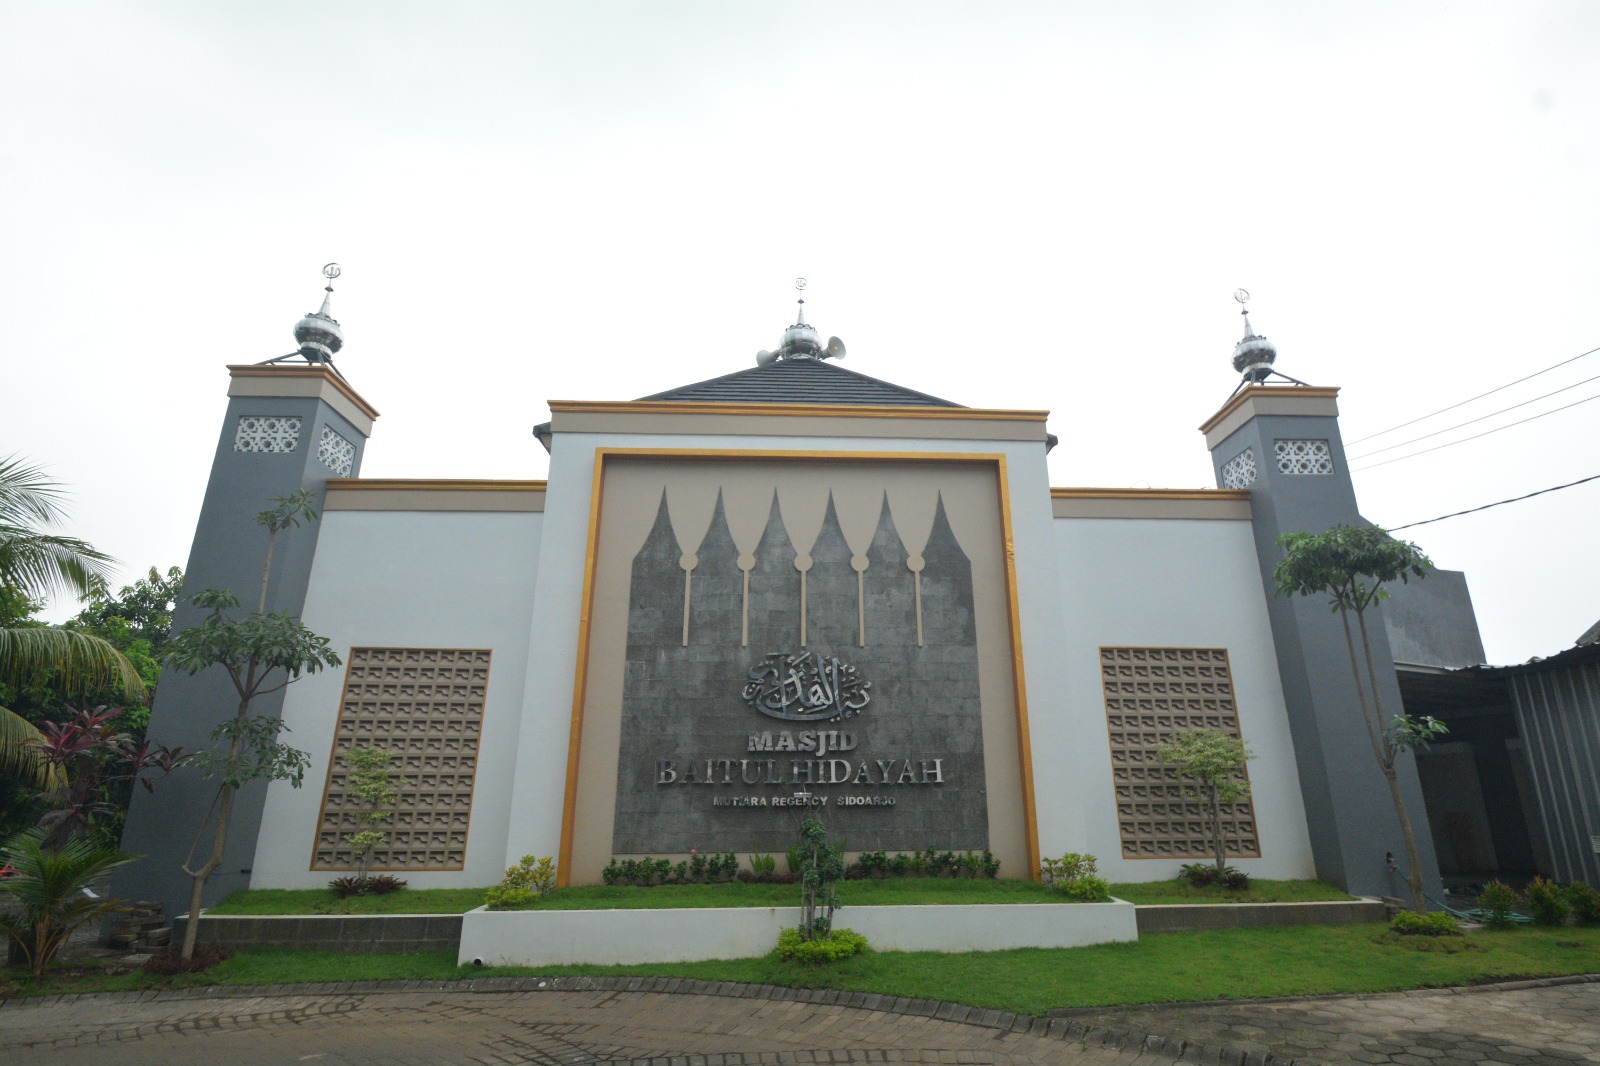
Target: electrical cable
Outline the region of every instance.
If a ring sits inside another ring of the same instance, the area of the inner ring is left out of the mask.
[[[1352,445],[1381,436],[1454,409],[1526,381],[1600,351],[1599,346],[1546,368],[1475,396],[1440,409],[1428,414],[1346,443]]]
[[[1425,434],[1407,441],[1375,449],[1360,456],[1349,458],[1348,462],[1358,462],[1377,454],[1414,443],[1482,421],[1574,388],[1600,379],[1600,374],[1541,395],[1458,424]]]
[[[1470,436],[1405,455],[1389,459],[1360,468],[1350,467],[1352,473],[1368,470],[1412,458],[1455,445],[1484,437],[1591,401],[1600,398],[1600,393],[1581,400],[1511,423]]]
[[[1390,527],[1390,532],[1433,523],[1447,519],[1488,509],[1506,504],[1522,501],[1536,496],[1580,485],[1600,478],[1600,473],[1569,483],[1539,490],[1534,492],[1430,519],[1398,526]]]

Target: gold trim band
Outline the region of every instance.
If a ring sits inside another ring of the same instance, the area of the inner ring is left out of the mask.
[[[542,480],[439,479],[328,478],[326,483],[329,491],[380,491],[403,490],[453,491],[543,492],[547,490],[548,481]]]
[[[672,401],[574,401],[550,400],[547,405],[552,414],[565,413],[674,414],[710,415],[718,414],[776,416],[816,416],[858,418],[900,418],[1044,422],[1050,412],[1043,410],[1024,410],[874,405],[741,403]]]
[[[329,384],[353,404],[370,419],[376,420],[380,414],[344,380],[325,366],[298,366],[277,364],[269,366],[255,365],[231,365],[227,367],[232,378],[314,378]]]
[[[559,850],[557,885],[569,885],[576,821],[579,769],[594,611],[593,602],[596,580],[605,465],[610,458],[666,461],[697,458],[750,461],[827,459],[838,462],[939,462],[991,464],[995,467],[1000,506],[1003,564],[1012,651],[1012,680],[1018,737],[1025,844],[1030,878],[1037,878],[1039,863],[1038,826],[1027,707],[1024,659],[1006,455],[1002,453],[891,452],[852,452],[710,449],[595,448],[590,513],[576,655],[574,687]]]
[[[1167,489],[1054,487],[1050,489],[1051,499],[1117,499],[1239,501],[1248,502],[1251,498],[1250,490],[1220,489]]]

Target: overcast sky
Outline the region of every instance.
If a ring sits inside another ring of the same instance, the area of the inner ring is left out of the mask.
[[[123,578],[185,561],[226,402],[227,366],[291,352],[293,322],[319,303],[323,262],[344,264],[333,308],[348,338],[338,366],[381,414],[366,456],[365,476],[542,478],[548,458],[529,433],[552,399],[628,399],[744,368],[793,321],[793,278],[806,276],[809,319],[849,344],[846,367],[972,406],[1047,408],[1060,443],[1049,462],[1055,486],[1212,486],[1200,425],[1233,391],[1238,286],[1252,291],[1252,323],[1279,346],[1279,369],[1315,385],[1336,385],[1351,458],[1571,385],[1567,392],[1367,460],[1393,458],[1599,394],[1600,353],[1401,432],[1349,444],[1600,346],[1600,5],[1592,3],[697,3],[64,3],[0,0],[0,328],[5,332],[0,454],[26,453],[73,489],[71,530],[124,561]],[[1444,567],[1466,570],[1490,660],[1504,663],[1560,651],[1600,616],[1599,482],[1408,531]],[[1354,474],[1365,516],[1398,526],[1600,473],[1599,399],[1489,436]]]

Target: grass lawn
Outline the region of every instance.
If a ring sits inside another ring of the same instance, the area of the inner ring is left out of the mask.
[[[244,985],[382,979],[462,980],[511,975],[645,975],[853,990],[941,1000],[1029,1013],[1064,1007],[1382,991],[1589,972],[1600,969],[1600,927],[1475,932],[1464,939],[1395,938],[1380,924],[1332,927],[1312,926],[1159,934],[1135,942],[1068,949],[1028,949],[983,953],[872,953],[821,969],[782,962],[773,955],[741,960],[651,965],[457,969],[450,954],[354,955],[285,951],[246,951],[202,974],[171,978],[62,971],[35,985],[16,970],[0,973],[0,996],[183,987],[215,984]]]
[[[330,890],[287,890],[263,889],[237,893],[209,912],[218,915],[297,915],[330,914],[462,913],[482,905],[484,889],[407,889],[386,895],[336,898]],[[579,886],[556,890],[526,909],[551,910],[639,909],[797,906],[798,885],[724,883],[649,887]],[[892,878],[843,882],[839,890],[847,906],[942,904],[997,904],[1065,902],[1055,891],[1037,882],[1009,879]],[[1177,881],[1111,885],[1113,895],[1137,904],[1225,902],[1272,902],[1351,899],[1334,887],[1315,881],[1258,881],[1242,893],[1213,888],[1196,889]]]
[[[1138,905],[1219,903],[1246,903],[1348,901],[1356,898],[1325,882],[1300,880],[1282,881],[1253,879],[1250,888],[1240,891],[1231,891],[1217,886],[1195,887],[1182,880],[1135,883],[1114,883],[1109,887],[1113,896]]]
[[[485,889],[480,888],[460,889],[404,889],[385,895],[339,898],[329,889],[302,890],[260,889],[235,893],[206,913],[220,915],[405,914],[460,914],[483,905]]]

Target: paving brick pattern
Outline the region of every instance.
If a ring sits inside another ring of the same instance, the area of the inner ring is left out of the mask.
[[[1151,1066],[1176,1062],[1260,1066],[1393,1062],[1402,1066],[1542,1066],[1555,1063],[1600,1063],[1600,979],[1527,982],[1470,990],[1093,1012],[1038,1018],[945,1003],[847,992],[803,991],[666,979],[507,979],[445,985],[403,982],[76,996],[0,1002],[0,1060],[18,1066],[112,1062],[129,1066],[253,1066],[266,1063],[385,1064],[529,1063],[538,1066],[777,1066],[834,1063],[1048,1064]]]
[[[1398,1064],[1402,1066],[1552,1066],[1575,1063],[1600,1063],[1600,975],[1586,978],[1508,982],[1490,988],[1425,990],[1401,993],[1244,1003],[1187,1004],[1182,1006],[1111,1011],[1061,1011],[1057,1016],[1100,1027],[1159,1032],[1187,1044],[1219,1046],[1247,1056],[1275,1054],[1304,1064]]]

